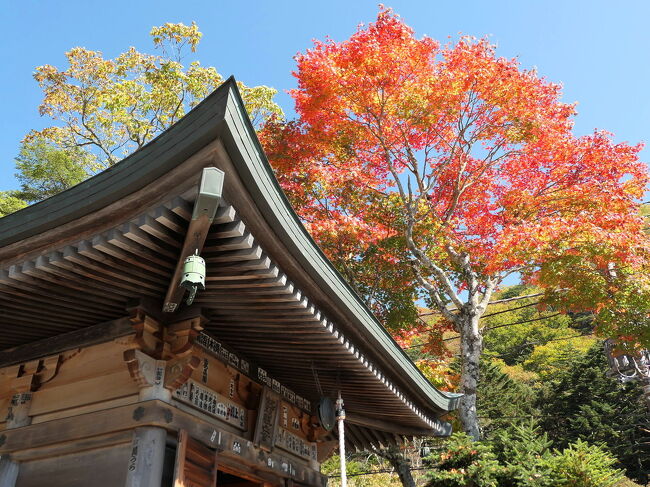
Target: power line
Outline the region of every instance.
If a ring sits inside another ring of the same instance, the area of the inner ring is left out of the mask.
[[[520,306],[487,314],[481,316],[481,319],[493,316],[518,310],[536,305],[542,302],[540,300],[535,302]],[[432,327],[421,330],[423,332],[432,331],[436,329],[435,327]],[[427,314],[422,314],[417,317],[422,323],[427,324],[421,317]],[[429,313],[432,314],[434,313]],[[559,314],[561,313],[556,313]],[[503,325],[506,326],[508,325]]]
[[[486,314],[481,316],[481,319],[501,314],[519,310],[533,306],[541,303],[541,301],[535,301],[535,302],[512,308],[510,308],[491,313]],[[429,324],[420,318],[426,315],[422,314],[417,317],[425,324]],[[431,331],[435,329],[435,327],[433,327],[422,330],[423,332],[427,331]]]
[[[563,313],[559,312],[553,314],[536,318],[505,324],[497,325],[490,327],[484,328],[484,331],[487,331],[504,327],[511,326],[533,322],[551,318],[555,317]]]
[[[559,341],[582,337],[590,336],[594,335],[594,332],[587,333],[575,335],[564,337],[560,337],[552,339],[536,341],[534,342],[526,342],[517,346],[513,347],[514,349],[521,348],[526,346],[533,345],[545,344],[551,342]],[[422,347],[428,344],[425,343],[423,344],[418,344],[403,348],[408,349]],[[503,355],[489,355],[489,352],[485,352],[489,357],[494,358],[503,358]],[[459,337],[451,337],[451,339],[457,338]],[[446,338],[442,340],[447,340]]]
[[[515,347],[512,348],[516,349],[521,348],[531,345],[537,345],[576,338],[590,336],[594,335],[593,331],[588,333],[580,334],[571,336],[554,338],[554,339],[545,340],[541,340],[533,342],[526,342]],[[504,355],[500,354],[501,355],[489,355],[489,352],[485,354],[492,358],[504,358]]]
[[[492,301],[486,304],[489,306],[496,304],[500,304],[508,302],[542,296],[545,293],[536,293],[532,294],[503,299]],[[423,313],[418,316],[428,316],[441,313],[437,311],[431,311],[433,312]],[[448,311],[458,311],[458,308],[449,308]]]
[[[398,474],[394,469],[380,469],[382,470],[369,471],[351,474],[349,473],[345,476],[350,477],[355,477],[360,476],[380,474],[387,473]],[[436,466],[428,466],[426,467],[417,467],[408,469],[412,472],[415,471],[430,470]],[[338,474],[328,475],[328,478],[338,478],[342,475]]]
[[[541,303],[541,301],[535,301],[535,302],[516,307],[487,314],[481,316],[481,319],[501,314],[518,310],[533,306],[534,306]]]
[[[542,320],[552,318],[562,314],[558,312],[553,314],[541,317],[509,323],[494,326],[485,328],[484,331],[511,326],[519,325]],[[451,337],[443,338],[442,341],[450,341],[455,340],[461,338],[461,335],[456,335]],[[410,349],[419,347],[426,346],[426,342],[422,344],[417,344],[402,348],[404,349]],[[436,328],[432,328],[427,330],[423,330],[423,332],[432,331]]]

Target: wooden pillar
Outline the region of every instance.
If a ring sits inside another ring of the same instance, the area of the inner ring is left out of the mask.
[[[2,455],[0,458],[0,487],[14,487],[16,483],[19,467],[18,463],[13,461],[8,455]]]
[[[166,439],[166,432],[163,428],[153,427],[143,427],[134,429],[134,434],[131,453],[128,462],[128,467],[125,487],[160,487],[162,479]]]

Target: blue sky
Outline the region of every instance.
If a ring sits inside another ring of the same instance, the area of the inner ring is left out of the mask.
[[[376,17],[378,2],[361,0],[299,1],[175,1],[159,0],[155,2],[114,0],[101,2],[70,0],[0,0],[0,10],[5,36],[0,46],[0,75],[4,113],[0,133],[0,190],[16,188],[13,159],[17,153],[20,139],[31,129],[49,125],[48,120],[39,117],[37,109],[42,95],[32,75],[35,66],[49,63],[64,68],[64,52],[75,45],[101,51],[110,58],[132,46],[147,52],[153,51],[148,34],[151,27],[166,22],[197,22],[204,35],[197,56],[204,65],[213,65],[225,76],[233,74],[248,85],[267,84],[281,91],[277,101],[290,114],[293,101],[283,92],[296,84],[290,73],[294,67],[293,55],[310,47],[312,39],[322,39],[328,35],[337,41],[347,38],[361,22],[368,23]],[[444,41],[461,33],[480,37],[487,35],[498,47],[499,54],[509,57],[517,56],[524,68],[534,67],[550,80],[563,83],[566,102],[578,102],[577,132],[582,134],[599,127],[614,132],[618,141],[650,141],[650,101],[647,93],[650,86],[650,1],[630,0],[618,2],[595,0],[444,1],[440,0],[396,1],[384,3],[392,7],[417,33]],[[647,162],[650,153],[647,148],[642,155]]]

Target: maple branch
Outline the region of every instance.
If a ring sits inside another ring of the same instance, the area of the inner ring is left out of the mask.
[[[452,323],[458,325],[459,321],[458,316],[451,312],[442,299],[438,290],[430,281],[422,276],[419,269],[416,265],[413,265],[414,272],[418,281],[427,291],[442,315]]]
[[[486,281],[486,287],[482,297],[477,308],[478,312],[479,312],[479,316],[483,314],[486,310],[494,290],[495,290],[499,282],[499,281],[490,277]]]
[[[383,137],[378,137],[383,147],[385,160],[398,188],[399,193],[406,212],[407,227],[405,236],[408,248],[415,258],[419,265],[424,264],[437,278],[443,286],[447,294],[455,305],[460,308],[463,304],[455,290],[449,278],[445,272],[425,255],[417,246],[413,238],[413,230],[415,218],[412,201],[412,194],[411,190],[405,191],[403,184],[399,178],[399,174],[395,166],[393,159],[390,154],[390,150],[386,145]],[[418,280],[432,296],[436,305],[438,305],[442,313],[446,314],[446,308],[435,287],[426,279],[420,274],[419,267],[415,269]]]

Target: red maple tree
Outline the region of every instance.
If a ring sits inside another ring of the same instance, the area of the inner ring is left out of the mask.
[[[367,263],[363,279],[370,281],[392,267],[402,279],[380,285],[409,287],[413,282],[461,335],[461,386],[464,396],[459,414],[465,430],[476,438],[480,437],[475,398],[482,342],[481,318],[494,291],[508,274],[519,273],[533,280],[547,262],[555,262],[566,253],[593,256],[594,245],[599,247],[597,267],[613,261],[626,266],[642,236],[638,202],[648,181],[646,166],[637,159],[641,146],[614,142],[610,133],[599,131],[579,137],[572,133],[575,106],[561,101],[561,87],[540,77],[534,70],[523,70],[516,60],[499,57],[487,40],[466,37],[445,46],[428,37],[419,38],[393,11],[382,7],[375,23],[362,27],[345,42],[316,42],[313,48],[296,57],[298,88],[292,91],[299,119],[290,122],[272,121],[260,135],[281,183],[315,239],[340,266]],[[367,262],[363,260],[368,249],[378,249]]]

